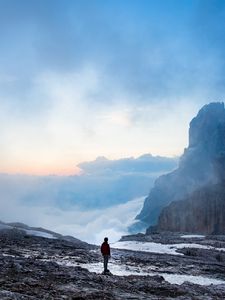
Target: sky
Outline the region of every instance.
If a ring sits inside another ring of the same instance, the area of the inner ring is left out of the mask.
[[[225,1],[212,0],[119,0],[0,0],[0,138],[0,173],[22,173],[40,175],[54,174],[67,175],[79,172],[78,163],[93,160],[100,155],[111,159],[117,159],[125,157],[137,157],[145,153],[167,156],[176,156],[182,153],[188,142],[188,127],[190,121],[204,104],[214,101],[223,101],[225,85],[224,79],[225,27]]]

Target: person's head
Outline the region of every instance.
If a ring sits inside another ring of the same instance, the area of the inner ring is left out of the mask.
[[[108,242],[108,238],[106,236],[104,239],[104,242]]]

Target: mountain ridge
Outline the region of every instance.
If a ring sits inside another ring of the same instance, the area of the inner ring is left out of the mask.
[[[172,202],[181,200],[190,196],[195,191],[204,187],[205,186],[218,183],[224,178],[225,154],[225,112],[224,103],[219,102],[215,102],[204,106],[200,110],[195,118],[194,117],[190,123],[189,132],[189,144],[180,159],[179,164],[177,169],[165,175],[160,176],[155,182],[154,186],[151,190],[149,195],[146,199],[142,210],[136,218],[144,223],[148,226],[156,225],[159,217],[163,208],[167,206]]]

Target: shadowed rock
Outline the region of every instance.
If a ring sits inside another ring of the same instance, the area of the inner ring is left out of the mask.
[[[217,184],[215,185],[208,186],[194,192],[192,195],[181,201],[172,202],[169,206],[164,208],[160,214],[157,229],[161,231],[175,231],[195,233],[212,234],[225,234],[225,192],[223,184]]]
[[[172,201],[176,201],[186,199],[195,191],[207,185],[215,184],[224,180],[225,172],[225,111],[223,103],[212,103],[203,107],[195,118],[190,122],[189,135],[189,145],[180,159],[179,166],[176,170],[166,175],[160,176],[155,182],[155,184],[145,201],[144,206],[141,212],[136,218],[148,225],[156,225],[160,214],[163,208],[170,204]],[[205,205],[207,204],[202,198],[201,205]],[[185,209],[189,209],[186,204]],[[206,211],[210,214],[210,209]]]

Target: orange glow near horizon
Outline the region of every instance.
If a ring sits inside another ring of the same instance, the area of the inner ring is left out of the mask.
[[[81,174],[81,170],[77,167],[76,166],[72,168],[59,166],[53,166],[45,168],[42,166],[30,166],[22,167],[14,166],[16,167],[0,168],[0,173],[13,174],[22,174],[26,175],[43,176],[53,175],[64,176],[77,175]]]
[[[11,174],[11,175],[15,174],[39,176],[46,176],[50,175],[61,176],[80,175],[84,172],[77,166],[80,162],[84,161],[88,162],[89,161],[93,161],[98,157],[96,156],[92,157],[86,159],[76,163],[76,164],[69,161],[59,164],[54,163],[49,161],[48,163],[34,162],[28,161],[30,162],[19,162],[15,163],[7,161],[4,162],[0,168],[0,173]],[[110,160],[124,159],[125,158],[132,157],[136,158],[144,154],[149,153],[146,151],[142,153],[129,153],[122,155],[99,155],[105,157]],[[151,154],[154,156],[159,155],[167,157],[175,157],[179,156],[183,153],[181,151],[177,154],[170,153],[170,155],[162,153],[158,154]]]

